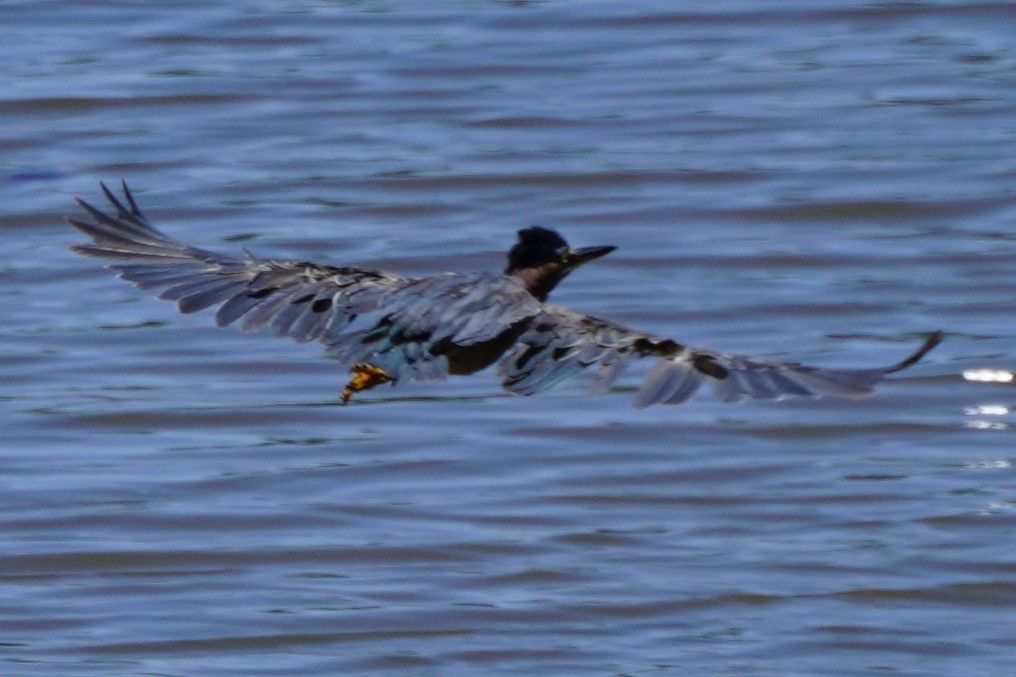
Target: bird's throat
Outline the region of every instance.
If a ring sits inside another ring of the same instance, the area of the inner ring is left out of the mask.
[[[512,271],[511,276],[515,279],[531,294],[541,302],[546,301],[549,294],[565,276],[567,273],[559,263],[548,263],[541,266]]]

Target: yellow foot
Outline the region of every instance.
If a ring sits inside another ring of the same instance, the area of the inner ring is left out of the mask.
[[[352,366],[351,370],[352,376],[350,380],[342,391],[341,398],[342,403],[346,404],[354,393],[372,388],[377,385],[394,380],[382,368],[376,367],[367,363],[359,363]]]

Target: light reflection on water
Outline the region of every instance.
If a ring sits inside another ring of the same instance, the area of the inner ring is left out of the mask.
[[[963,378],[968,381],[991,383],[1009,383],[1014,380],[1014,376],[1013,372],[1003,369],[980,368],[978,369],[967,369],[963,371]]]
[[[378,4],[197,5],[178,8],[11,2],[0,11],[14,39],[5,41],[0,232],[8,255],[0,272],[4,337],[0,506],[5,536],[3,674],[601,674],[866,674],[876,670],[933,674],[1001,674],[1010,669],[1013,619],[1012,482],[1013,250],[1016,61],[1001,5],[758,3],[748,0],[719,9],[607,3]],[[705,395],[682,407],[631,411],[631,380],[595,399],[576,381],[538,398],[505,397],[491,374],[370,393],[346,408],[336,404],[345,376],[315,348],[213,329],[207,315],[184,317],[65,252],[76,236],[59,222],[77,196],[95,198],[98,180],[129,179],[153,220],[173,235],[207,248],[375,265],[409,274],[498,268],[515,229],[537,223],[560,228],[575,245],[617,244],[619,251],[566,281],[556,301],[697,345],[832,366],[874,367],[900,359],[921,332],[945,328],[950,338],[923,364],[892,379],[873,400],[724,405]]]

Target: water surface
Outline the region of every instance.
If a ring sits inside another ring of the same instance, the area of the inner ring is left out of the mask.
[[[580,674],[997,675],[1011,669],[1016,638],[1015,490],[1012,387],[963,381],[964,368],[1016,368],[1013,331],[1016,198],[1016,16],[1007,2],[735,2],[717,3],[277,2],[228,3],[5,3],[0,129],[2,368],[0,521],[3,531],[0,663],[4,675]],[[346,408],[336,404],[345,376],[313,347],[215,329],[207,315],[182,316],[65,251],[79,237],[62,223],[75,195],[96,200],[97,181],[127,178],[155,224],[200,247],[385,267],[407,274],[499,268],[516,229],[536,223],[559,228],[575,245],[616,244],[620,250],[568,279],[555,301],[701,346],[821,364],[863,367],[892,363],[932,328],[949,331],[947,343],[869,400],[725,405],[705,395],[684,406],[631,410],[632,380],[595,399],[579,380],[534,399],[500,394],[493,374],[370,392]]]

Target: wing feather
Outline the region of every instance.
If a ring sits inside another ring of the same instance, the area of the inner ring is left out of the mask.
[[[503,275],[478,273],[466,275],[446,274],[418,280],[392,294],[387,300],[381,318],[371,327],[337,336],[328,346],[328,353],[349,362],[367,362],[383,369],[395,379],[409,377],[418,380],[432,380],[445,377],[450,369],[446,354],[451,347],[474,346],[497,340],[502,334],[540,311],[541,304],[518,283]]]
[[[71,246],[75,253],[114,260],[108,267],[141,289],[159,291],[159,298],[175,301],[182,312],[188,313],[218,305],[215,320],[220,327],[242,320],[241,329],[248,331],[270,326],[276,334],[299,340],[320,339],[327,330],[341,331],[357,313],[378,310],[393,292],[409,284],[410,280],[368,268],[328,266],[305,262],[228,256],[189,246],[167,236],[154,228],[140,210],[127,185],[122,184],[126,205],[103,184],[102,189],[115,213],[106,213],[81,200],[77,200],[90,219],[68,219],[69,223],[93,239],[93,243]]]
[[[516,346],[500,363],[499,370],[504,388],[510,392],[527,395],[543,390],[589,366],[599,366],[593,385],[595,391],[602,392],[615,382],[628,358],[654,357],[658,360],[645,377],[634,398],[634,406],[641,408],[656,404],[679,404],[691,398],[705,382],[711,382],[718,398],[732,402],[748,398],[767,400],[828,395],[853,398],[871,395],[875,385],[887,375],[912,365],[942,340],[941,332],[932,333],[920,348],[903,361],[882,369],[850,370],[828,369],[727,354],[689,347],[654,335],[629,329],[609,321],[546,304],[519,339]]]
[[[464,275],[447,274],[413,280],[369,268],[328,266],[306,262],[229,256],[190,246],[166,236],[150,224],[124,182],[122,201],[103,184],[102,189],[113,210],[108,213],[78,199],[89,219],[70,218],[67,222],[93,239],[92,243],[71,246],[76,253],[115,261],[107,267],[139,288],[158,292],[159,298],[175,301],[180,312],[188,313],[216,306],[215,321],[219,327],[238,323],[243,332],[269,327],[275,334],[301,342],[314,340],[324,343],[330,356],[348,363],[367,361],[386,370],[396,381],[400,376],[427,379],[444,378],[449,366],[441,348],[450,343],[460,347],[491,341],[507,329],[538,312],[541,304],[518,283],[503,275],[484,274]],[[360,316],[366,317],[355,330],[351,325]]]

